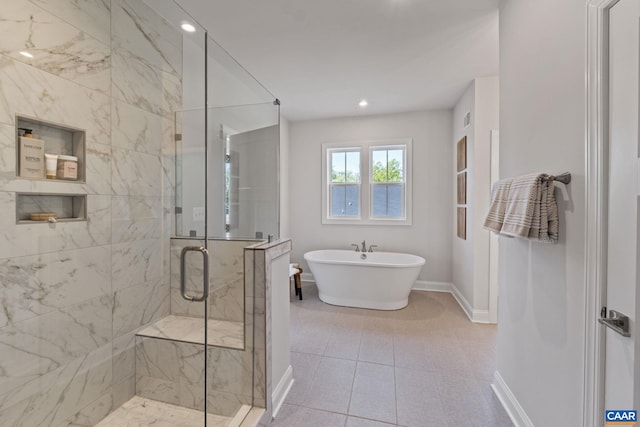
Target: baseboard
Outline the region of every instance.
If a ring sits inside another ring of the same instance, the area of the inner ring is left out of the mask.
[[[488,310],[473,310],[470,304],[453,283],[432,281],[416,280],[411,290],[418,291],[445,292],[451,293],[471,321],[475,323],[496,323],[490,321]],[[306,282],[315,283],[314,276],[310,273],[301,273],[301,281]]]
[[[470,320],[475,323],[492,323],[489,319],[489,314],[488,310],[476,310],[472,309],[471,305],[466,299],[456,286],[452,284],[451,287],[451,293],[465,313]]]
[[[272,393],[272,417],[276,416],[284,401],[294,382],[292,368],[293,367],[289,366],[282,377],[277,385],[274,389]]]
[[[413,290],[421,291],[444,292],[451,292],[453,285],[452,283],[444,282],[436,282],[432,281],[416,280],[412,289]]]
[[[315,283],[315,280],[312,273],[302,273],[301,276],[301,280],[305,282],[311,282]]]
[[[494,382],[491,386],[495,394],[501,403],[503,407],[513,422],[515,427],[535,427],[518,401],[505,382],[497,370],[494,374]]]

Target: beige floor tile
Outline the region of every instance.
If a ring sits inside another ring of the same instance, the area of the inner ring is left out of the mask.
[[[292,366],[294,382],[286,398],[286,403],[298,404],[302,404],[306,399],[308,392],[311,387],[314,376],[321,359],[320,355],[293,352],[291,354],[291,366]]]
[[[392,365],[394,362],[393,341],[393,334],[388,332],[366,331],[362,334],[358,359],[360,361]]]
[[[395,395],[395,385],[394,370],[393,366],[363,362],[358,362],[353,385],[353,392],[365,394],[378,394]]]
[[[324,353],[325,356],[348,359],[357,361],[360,348],[362,333],[360,330],[351,331],[350,329],[336,329],[329,339],[326,347]]]
[[[345,426],[346,420],[346,416],[344,415],[297,406],[284,404],[277,416],[273,421],[271,425],[273,427],[341,427]]]
[[[368,419],[348,416],[347,419],[346,427],[387,427],[394,426],[394,424],[390,424],[372,420]]]
[[[395,366],[419,370],[432,371],[435,369],[433,361],[431,358],[427,357],[427,352],[425,347],[425,343],[418,339],[412,338],[394,336],[394,356]]]
[[[398,311],[380,311],[330,306],[319,301],[314,286],[306,285],[304,291],[305,299],[302,303],[291,301],[292,341],[296,339],[296,349],[316,358],[304,360],[299,354],[291,358],[295,373],[295,365],[313,366],[319,354],[323,354],[314,373],[309,369],[300,370],[300,388],[306,384],[310,391],[303,400],[302,407],[316,407],[314,414],[322,419],[337,422],[334,427],[342,427],[343,418],[335,418],[335,412],[348,415],[346,427],[383,427],[389,425],[412,427],[444,427],[451,426],[512,427],[511,421],[490,388],[495,368],[495,326],[472,324],[450,293],[411,292],[409,307]],[[302,408],[289,408],[295,415],[296,422],[300,423]],[[302,337],[317,339],[316,343],[302,343]],[[300,424],[276,424],[276,426],[308,426],[307,422]],[[342,409],[347,398],[349,402],[347,412]],[[288,396],[287,403],[301,401]],[[341,394],[336,392],[340,387],[346,391]],[[349,386],[349,377],[354,381]]]
[[[348,414],[396,424],[396,401],[394,371],[393,366],[363,362],[358,362]]]
[[[396,424],[396,410],[395,393],[391,393],[387,394],[383,392],[379,393],[361,393],[353,392],[351,398],[348,415],[361,417],[394,424]]]
[[[308,390],[303,406],[315,409],[333,412],[347,415],[351,396],[351,388],[341,388],[313,387]]]
[[[322,357],[314,375],[312,387],[347,389],[351,390],[356,368],[356,362],[354,361],[343,359],[327,357]]]
[[[356,362],[350,360],[326,357],[322,357],[319,362],[309,386],[305,389],[304,394],[300,397],[293,399],[306,407],[346,414],[348,409],[356,366]]]
[[[439,390],[436,383],[436,376],[434,373],[395,367],[396,383],[396,388],[398,419],[398,424],[406,426],[415,426],[425,422],[425,425],[435,424],[446,420],[444,409],[442,405]]]

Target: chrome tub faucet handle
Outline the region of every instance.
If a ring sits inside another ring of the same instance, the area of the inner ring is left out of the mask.
[[[360,249],[358,244],[351,244],[351,246],[355,246],[355,252],[360,252]]]

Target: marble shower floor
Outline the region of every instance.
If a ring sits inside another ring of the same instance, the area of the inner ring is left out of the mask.
[[[295,382],[271,427],[387,427],[391,426],[420,427],[472,426],[483,427],[512,427],[512,423],[491,389],[494,371],[496,326],[471,323],[450,294],[433,292],[411,292],[409,306],[399,311],[380,311],[333,306],[322,303],[318,298],[316,285],[305,283],[303,289],[304,301],[291,296],[291,360]]]
[[[94,427],[145,427],[149,426],[160,427],[195,427],[203,425],[203,412],[135,396],[99,423]],[[207,420],[208,427],[238,427],[250,409],[245,404],[235,417],[225,417],[208,413]]]

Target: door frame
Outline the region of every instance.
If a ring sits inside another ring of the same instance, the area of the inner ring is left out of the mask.
[[[489,323],[497,324],[498,319],[498,288],[499,244],[499,237],[493,233],[490,233],[489,242],[489,302],[488,319]],[[491,185],[499,179],[499,129],[492,129],[490,132],[490,177]]]
[[[582,425],[586,427],[600,427],[604,414],[604,390],[605,330],[598,322],[601,307],[606,305],[606,266],[607,258],[606,249],[608,150],[607,132],[608,110],[608,23],[609,10],[620,0],[588,0],[587,5],[586,58],[586,138],[585,161],[586,170],[585,183],[586,211],[585,238],[585,330],[583,416]]]

